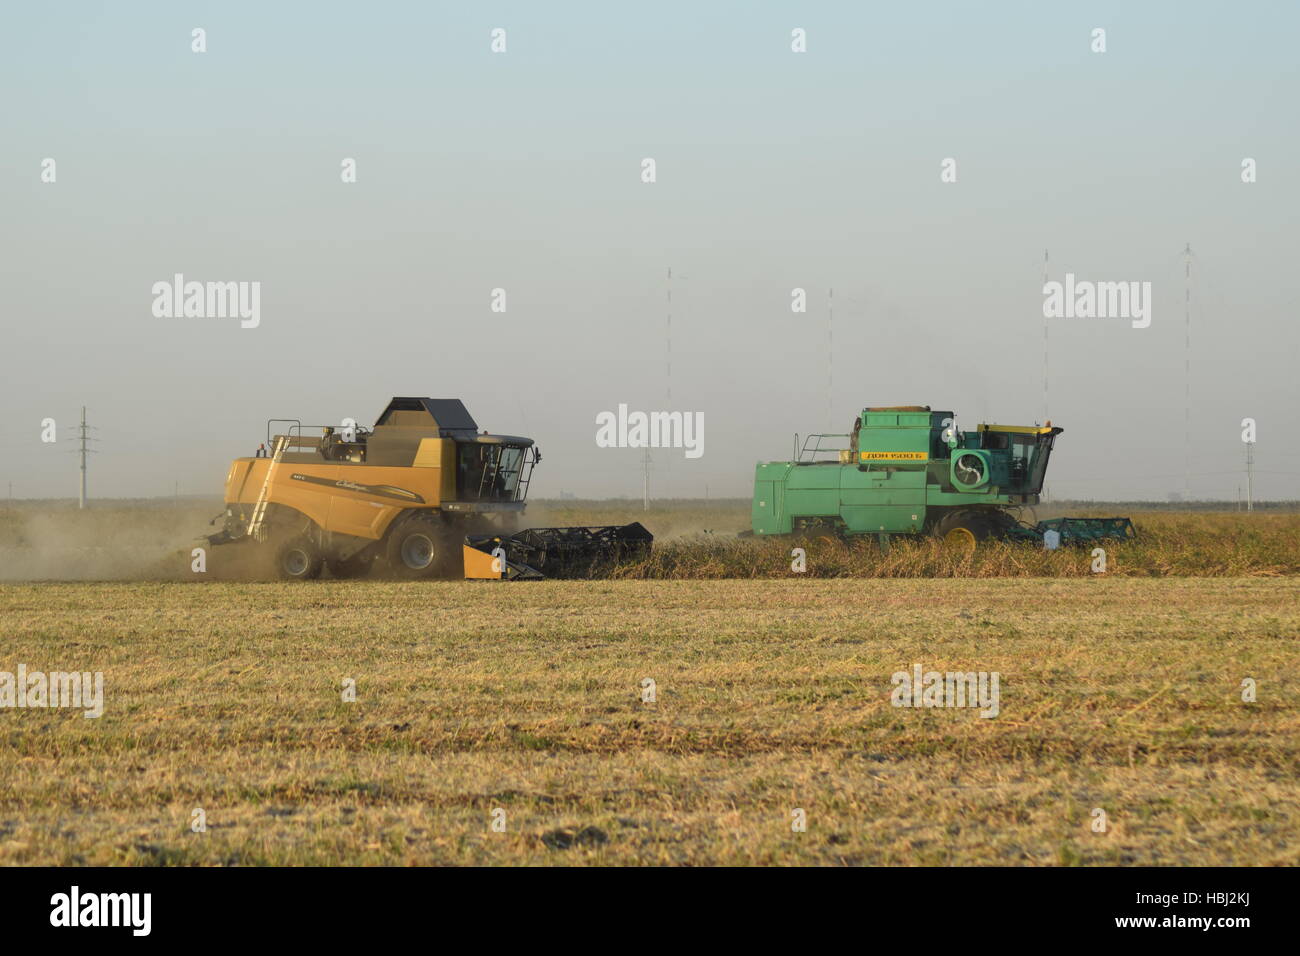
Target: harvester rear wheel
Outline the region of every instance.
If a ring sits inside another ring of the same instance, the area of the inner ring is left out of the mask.
[[[314,542],[308,536],[300,536],[286,541],[277,548],[275,565],[278,575],[284,580],[310,580],[320,576],[323,566],[323,556]]]
[[[405,522],[390,533],[386,550],[387,564],[395,575],[408,579],[422,579],[449,575],[452,553],[451,536],[441,519],[433,516],[419,516]]]

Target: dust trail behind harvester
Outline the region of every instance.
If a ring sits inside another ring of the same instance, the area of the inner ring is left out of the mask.
[[[216,530],[208,521],[223,510],[223,502],[217,497],[182,499],[129,499],[100,501],[81,511],[73,500],[27,500],[0,511],[0,581],[168,581],[275,580],[273,570],[237,546],[212,549],[202,537]],[[730,539],[746,525],[748,502],[739,499],[709,502],[676,501],[653,503],[649,513],[644,512],[639,501],[538,500],[530,504],[519,525],[602,525],[644,521],[662,542],[704,536],[707,531]],[[192,549],[206,547],[206,572],[197,575],[192,569]]]
[[[82,511],[72,502],[55,500],[22,502],[0,513],[0,581],[83,580],[193,580],[191,550],[203,543],[198,538],[208,528],[207,521],[222,508],[219,500],[189,499],[181,501],[133,500],[98,502]]]

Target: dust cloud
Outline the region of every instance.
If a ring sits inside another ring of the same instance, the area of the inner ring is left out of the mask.
[[[67,500],[21,501],[0,510],[0,581],[122,581],[269,580],[275,577],[267,556],[240,544],[208,547],[202,537],[221,528],[208,522],[223,511],[222,500],[185,498],[96,501],[83,511]],[[748,525],[749,502],[740,499],[652,501],[648,512],[638,499],[605,500],[541,500],[530,503],[525,514],[482,528],[465,528],[465,532],[501,532],[533,527],[617,525],[637,521],[648,527],[659,543],[704,535],[733,536]],[[193,548],[206,547],[206,569],[201,575],[193,570]]]
[[[173,502],[119,500],[93,503],[83,511],[72,501],[22,501],[0,511],[0,581],[187,580],[197,576],[191,571],[191,550],[204,544],[200,536],[218,530],[207,522],[222,509],[221,501],[184,499]]]

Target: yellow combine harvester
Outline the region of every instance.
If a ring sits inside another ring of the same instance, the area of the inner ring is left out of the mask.
[[[326,567],[334,577],[359,577],[381,563],[389,573],[405,578],[464,577],[496,579],[530,578],[578,572],[595,562],[648,548],[652,537],[639,525],[605,528],[543,528],[514,534],[533,469],[541,459],[532,439],[483,433],[460,400],[394,397],[370,430],[349,420],[338,426],[305,426],[298,420],[270,420],[266,442],[255,456],[235,459],[227,475],[222,530],[206,538],[213,545],[241,543],[270,551],[278,574],[287,579],[315,579]],[[271,434],[276,425],[289,426],[283,434]]]

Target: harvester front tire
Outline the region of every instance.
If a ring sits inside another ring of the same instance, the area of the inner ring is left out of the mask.
[[[311,580],[320,576],[324,563],[320,550],[312,540],[304,535],[284,542],[277,548],[275,564],[279,577],[285,580]]]
[[[963,550],[973,550],[978,543],[991,537],[996,530],[993,522],[988,516],[975,512],[965,511],[947,515],[935,524],[932,534],[947,547],[959,548]]]
[[[407,521],[390,533],[386,550],[387,563],[391,572],[398,577],[411,580],[449,576],[451,559],[451,536],[441,520],[435,517],[418,517]]]

